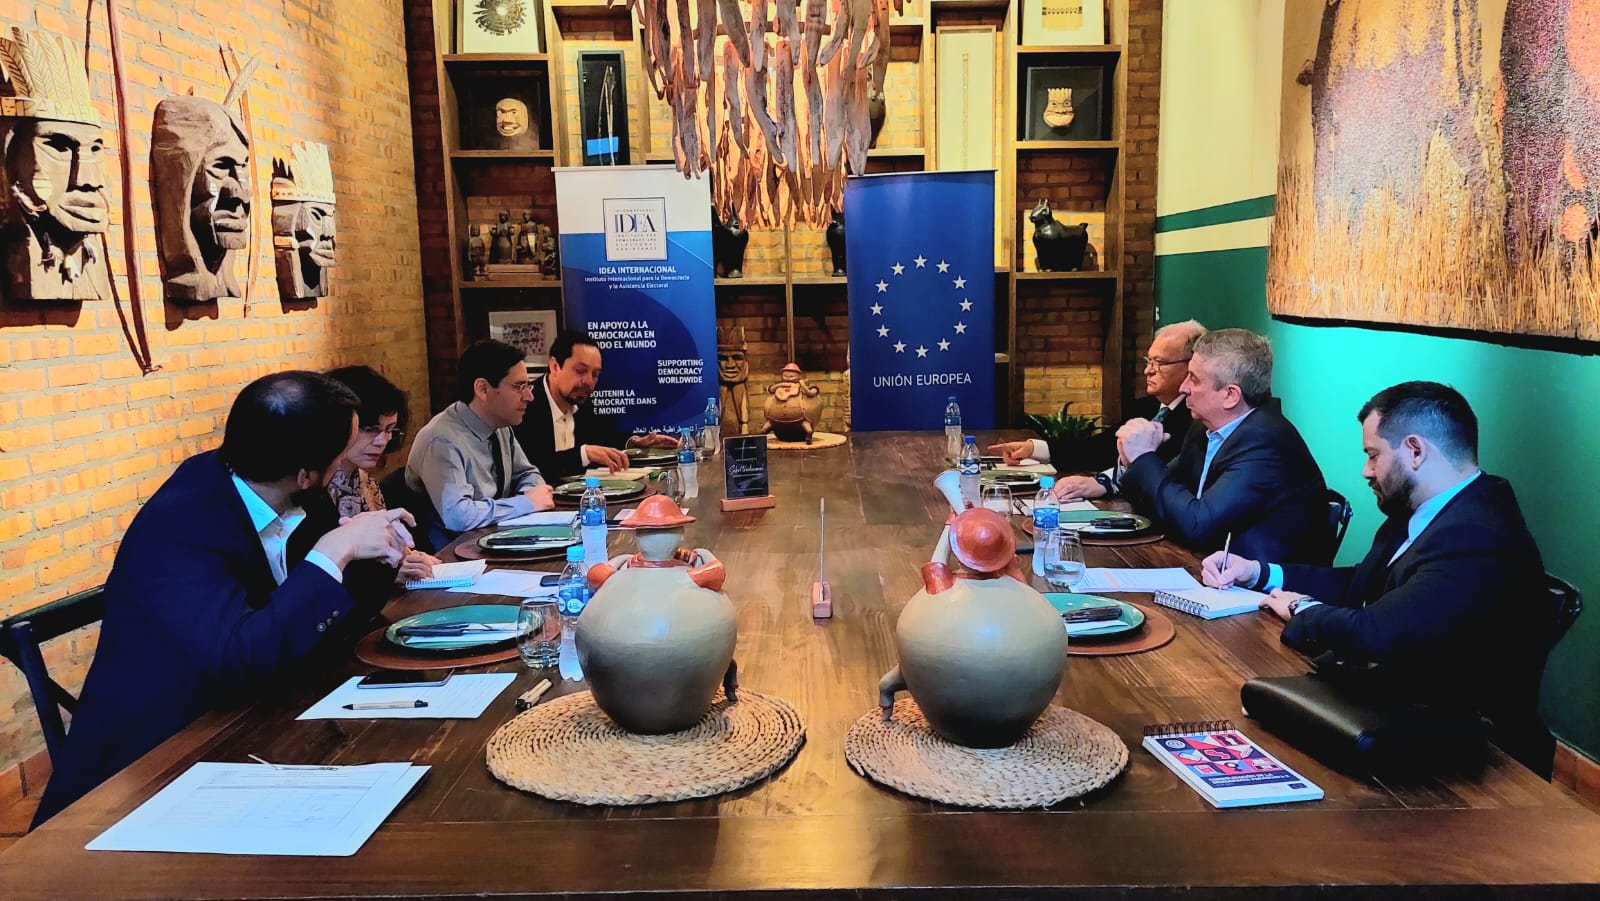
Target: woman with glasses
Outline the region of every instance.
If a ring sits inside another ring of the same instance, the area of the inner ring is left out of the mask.
[[[362,512],[386,509],[384,497],[372,474],[384,456],[402,444],[405,434],[402,428],[407,404],[404,392],[369,366],[360,365],[334,368],[326,374],[351,389],[358,396],[358,432],[339,460],[327,487],[340,518],[354,516]],[[401,583],[431,577],[433,565],[441,561],[427,554],[413,550],[400,565],[398,579]]]

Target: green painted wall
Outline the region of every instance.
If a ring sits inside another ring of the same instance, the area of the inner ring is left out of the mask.
[[[1595,759],[1600,755],[1600,540],[1600,357],[1505,347],[1486,342],[1362,328],[1300,325],[1272,319],[1265,307],[1267,248],[1248,248],[1156,257],[1158,313],[1162,324],[1194,317],[1211,328],[1242,327],[1267,335],[1275,351],[1274,387],[1288,415],[1304,435],[1330,485],[1350,498],[1356,510],[1338,562],[1352,564],[1363,556],[1381,519],[1360,473],[1363,463],[1356,411],[1376,390],[1412,378],[1451,383],[1468,398],[1480,418],[1480,463],[1485,470],[1510,479],[1550,570],[1578,585],[1590,607],[1553,654],[1546,675],[1542,712],[1556,736]]]

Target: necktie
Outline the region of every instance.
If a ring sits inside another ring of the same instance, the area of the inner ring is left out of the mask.
[[[492,472],[495,483],[495,490],[494,497],[498,498],[506,494],[504,452],[498,437],[498,432],[491,433],[489,441],[492,457]]]

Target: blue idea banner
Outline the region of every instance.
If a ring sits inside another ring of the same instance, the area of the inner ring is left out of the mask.
[[[962,409],[964,432],[994,427],[994,173],[990,171],[892,174],[849,179],[844,191],[850,332],[852,430],[924,430],[941,428],[948,396],[955,395]]]
[[[670,167],[634,166],[555,169],[558,214],[561,226],[562,288],[567,327],[588,331],[603,352],[601,380],[590,398],[596,412],[624,431],[669,430],[683,426],[700,427],[707,399],[717,396],[714,280],[708,180],[687,180]]]

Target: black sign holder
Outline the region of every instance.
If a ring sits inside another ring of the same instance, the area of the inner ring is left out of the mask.
[[[723,442],[726,482],[725,498],[720,501],[722,512],[770,508],[775,507],[776,501],[770,490],[767,436],[763,435],[727,437]]]

